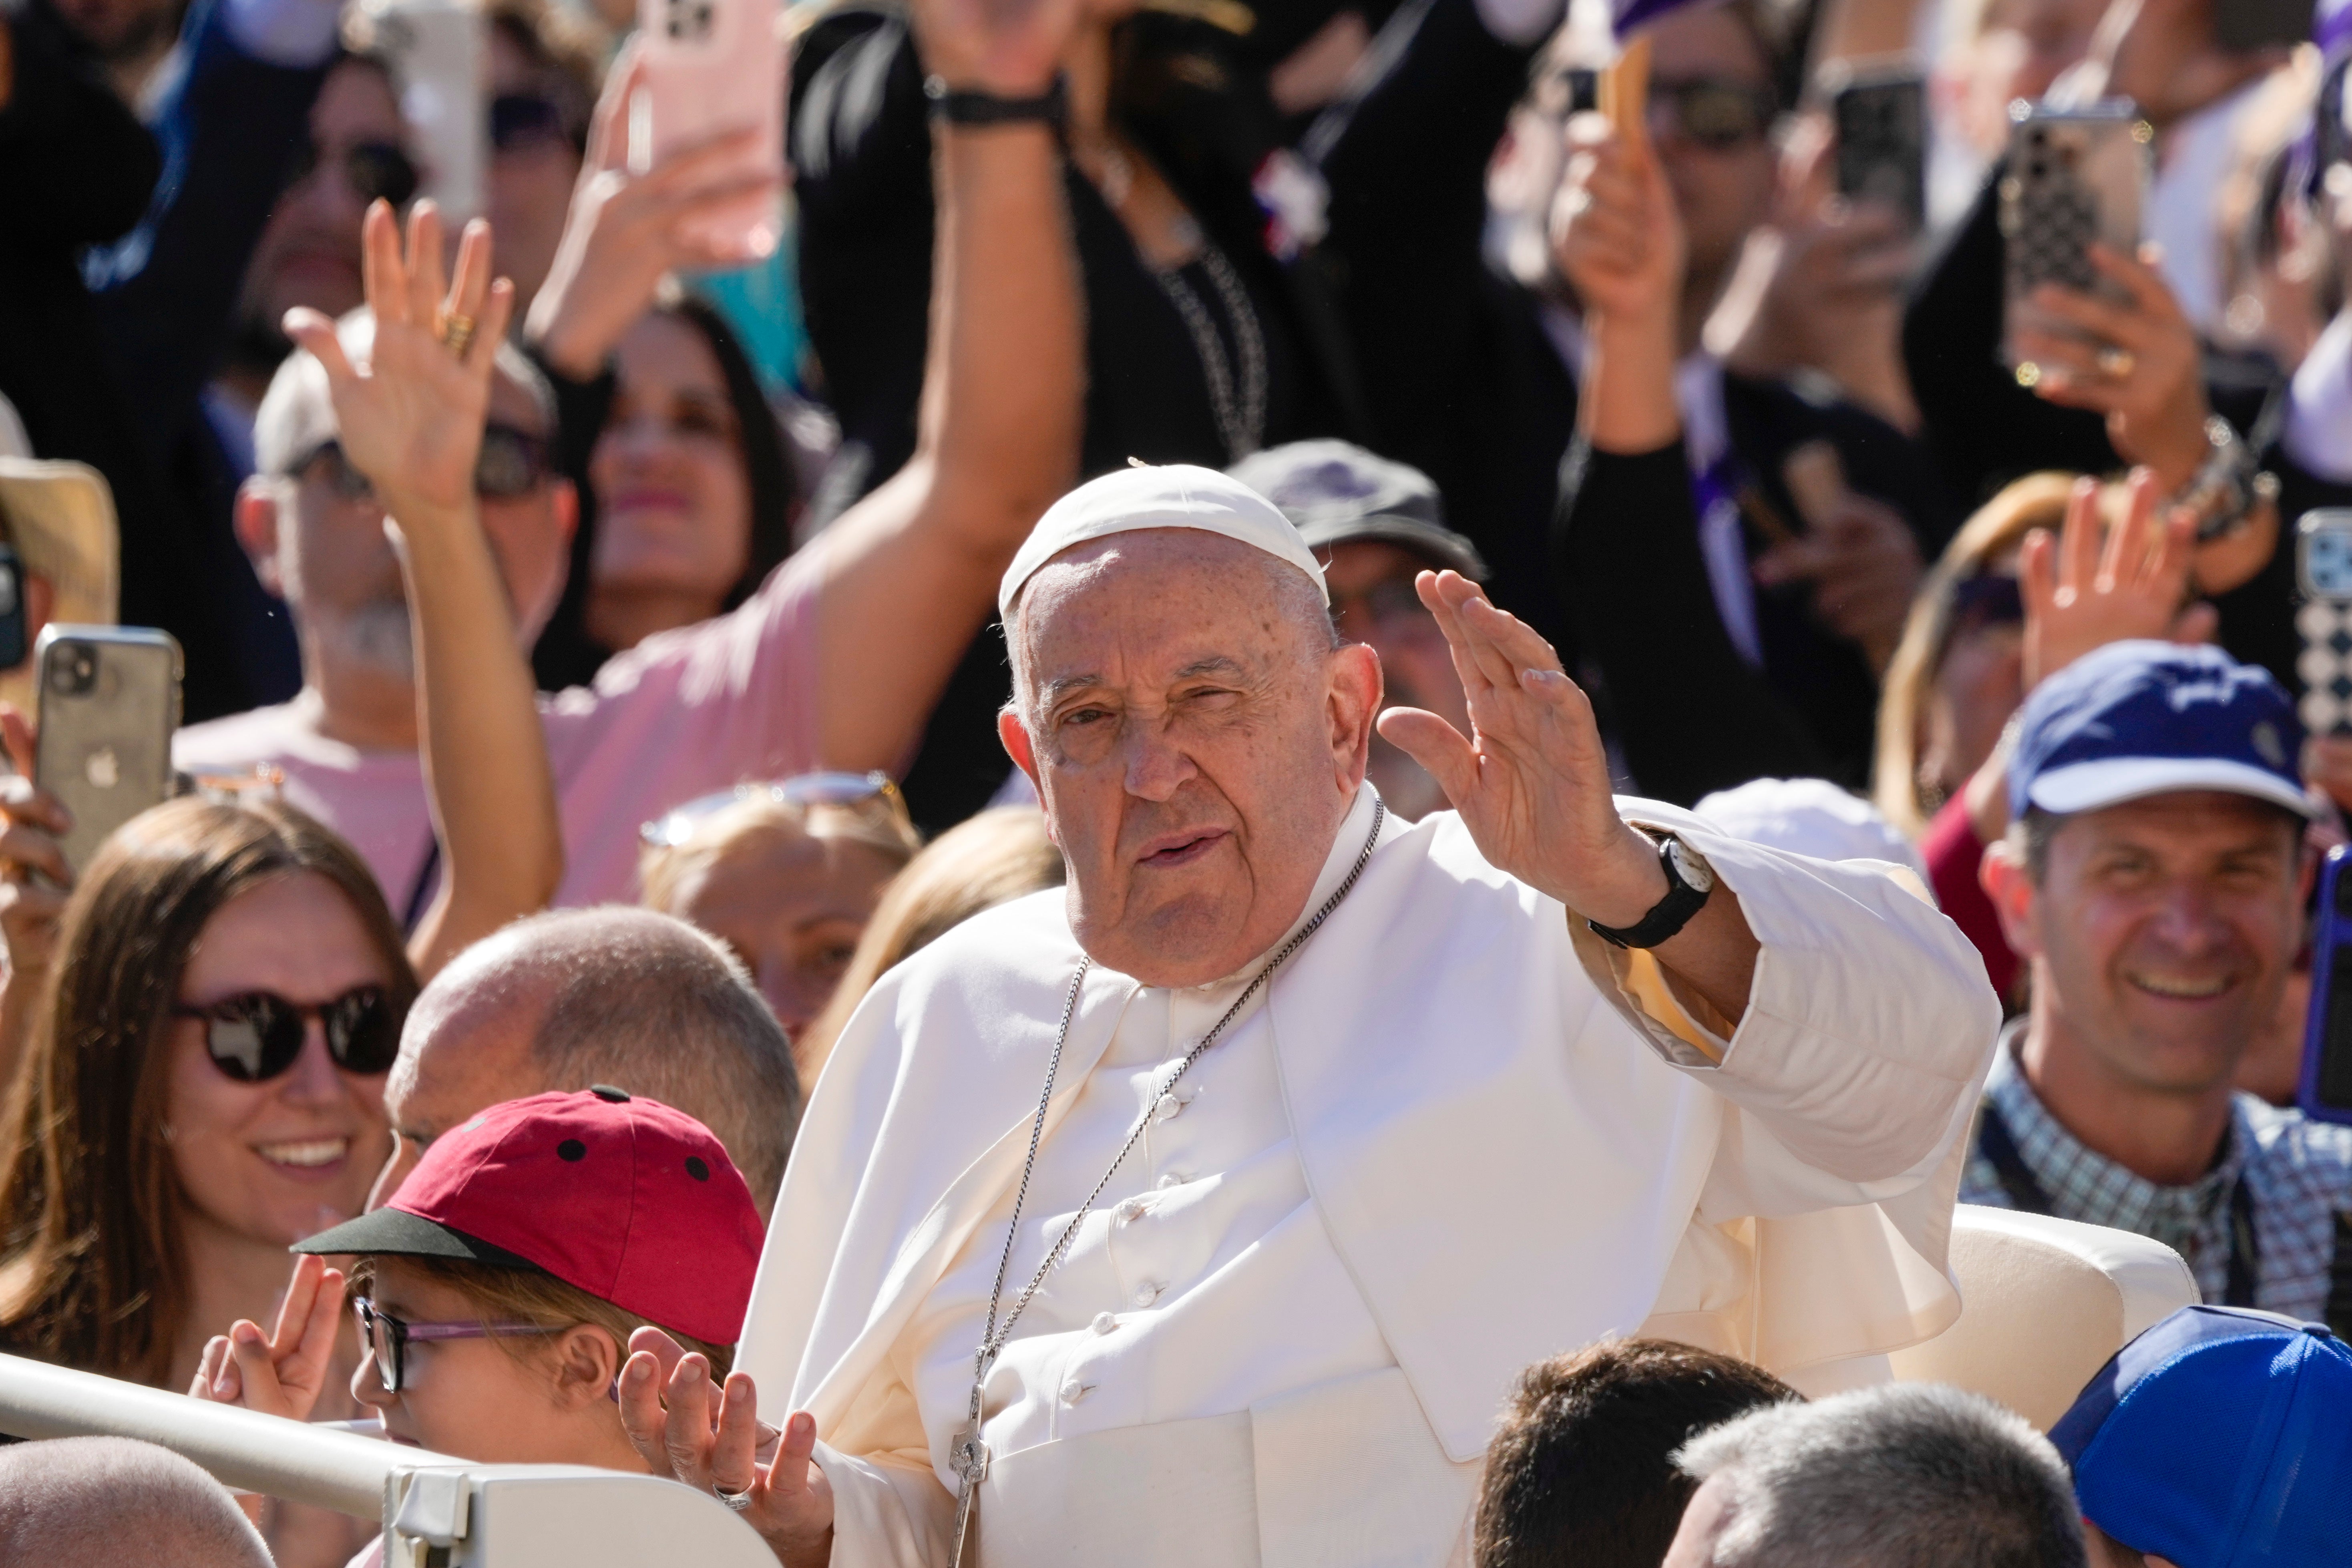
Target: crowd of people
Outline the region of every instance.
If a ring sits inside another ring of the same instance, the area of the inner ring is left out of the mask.
[[[2254,25],[2228,0],[804,0],[788,6],[783,163],[746,174],[753,130],[651,153],[652,66],[626,5],[485,0],[480,212],[446,213],[394,0],[0,0],[0,1351],[472,1459],[649,1470],[717,1494],[792,1567],[1048,1563],[2190,1568],[2341,1562],[2351,1514],[2352,1129],[2303,1110],[2323,861],[2352,838],[2352,735],[2296,555],[2306,516],[2352,500],[2352,4]],[[1956,1203],[2127,1234],[2177,1254],[2185,1301],[2104,1348],[2054,1424],[1895,1367],[1963,1317]],[[218,1487],[169,1454],[97,1437],[0,1447],[0,1558],[90,1563],[152,1545],[159,1562],[379,1568],[373,1525]],[[86,853],[40,772],[41,631],[108,621],[169,631],[184,663],[172,790]],[[2124,99],[2144,167],[2137,250],[2090,242],[2058,282],[2019,223],[2019,126]],[[1857,180],[1841,83],[1914,83],[1916,203]],[[726,272],[774,260],[717,217],[780,214],[805,353],[777,363]]]

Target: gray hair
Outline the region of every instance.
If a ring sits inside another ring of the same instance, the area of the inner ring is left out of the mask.
[[[0,1562],[70,1567],[104,1563],[109,1568],[269,1568],[271,1559],[261,1539],[224,1487],[190,1460],[158,1446],[122,1437],[85,1436],[0,1447]]]
[[[682,921],[637,907],[612,905],[541,913],[514,922],[461,955],[427,992],[463,985],[511,995],[544,992],[550,997],[529,1049],[550,1088],[572,1091],[605,1083],[659,1100],[702,1121],[729,1151],[764,1215],[780,1185],[802,1109],[802,1093],[788,1039],[742,965],[723,944]],[[413,1079],[416,1058],[406,1039],[394,1076]]]
[[[1676,1454],[1676,1463],[1700,1480],[1727,1471],[1735,1494],[1731,1521],[1714,1546],[1713,1568],[2083,1568],[2086,1552],[2067,1469],[2047,1440],[2021,1417],[1978,1395],[1938,1384],[1896,1384],[1860,1390],[1809,1405],[1774,1405],[1700,1434]]]
[[[271,477],[291,477],[296,467],[338,433],[324,365],[308,351],[297,349],[280,363],[257,411],[253,428],[256,473]],[[558,419],[552,386],[538,366],[510,342],[502,340],[496,348],[497,374],[519,385],[531,399],[541,421],[541,436],[552,436]],[[362,362],[372,350],[375,323],[364,306],[338,319],[337,335],[348,357]]]

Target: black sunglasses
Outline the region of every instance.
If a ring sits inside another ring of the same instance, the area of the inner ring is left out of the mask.
[[[501,94],[493,98],[488,107],[488,137],[493,150],[502,153],[527,150],[535,146],[560,142],[578,146],[581,141],[566,129],[562,109],[551,100],[534,94]]]
[[[395,207],[404,206],[415,196],[422,181],[417,166],[398,145],[381,142],[362,142],[344,149],[341,160],[343,174],[364,205],[381,198]],[[289,187],[309,179],[320,165],[319,147],[306,135],[299,145],[286,184]]]
[[[494,500],[515,500],[530,494],[545,482],[551,471],[551,446],[545,439],[506,425],[493,422],[486,425],[475,468],[474,487],[478,497]],[[325,462],[324,481],[334,495],[346,501],[366,500],[373,494],[371,481],[348,460],[338,441],[331,438],[320,444],[289,468],[296,477],[308,475],[314,467]]]
[[[310,1017],[321,1020],[331,1058],[340,1069],[366,1077],[388,1071],[397,1053],[401,1019],[381,986],[359,986],[323,1004],[303,1006],[268,992],[244,993],[201,1007],[174,1005],[172,1015],[205,1021],[206,1048],[215,1065],[230,1079],[249,1084],[270,1080],[289,1070],[300,1053]]]
[[[1711,151],[1726,151],[1762,138],[1769,130],[1777,110],[1777,99],[1770,89],[1738,81],[1705,78],[1681,81],[1654,81],[1650,87],[1653,122]]]

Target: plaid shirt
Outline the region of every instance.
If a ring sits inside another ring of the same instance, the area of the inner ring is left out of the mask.
[[[2206,1301],[2222,1301],[2229,1272],[2231,1193],[2242,1176],[2252,1203],[2259,1259],[2254,1306],[2308,1321],[2326,1321],[2342,1333],[2352,1317],[2352,1128],[2312,1121],[2296,1110],[2277,1109],[2247,1093],[2237,1093],[2222,1159],[2191,1184],[2169,1186],[2149,1182],[2077,1142],[2042,1105],[2018,1066],[2013,1051],[2026,1020],[2020,1016],[2004,1032],[1984,1097],[2007,1126],[2021,1158],[2061,1217],[2126,1230],[2160,1241],[2186,1258]],[[1961,1183],[1960,1202],[2002,1207],[2017,1206],[1984,1149],[1980,1130]]]

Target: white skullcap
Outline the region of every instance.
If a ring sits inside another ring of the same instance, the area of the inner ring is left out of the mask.
[[[1130,467],[1087,482],[1062,498],[1042,516],[1002,579],[998,599],[999,616],[1009,616],[1010,605],[1028,579],[1055,556],[1077,545],[1126,531],[1169,528],[1193,529],[1225,536],[1275,556],[1305,573],[1329,604],[1320,565],[1295,526],[1272,502],[1237,480],[1212,469],[1187,465]]]
[[[1870,803],[1826,780],[1761,778],[1705,797],[1693,807],[1694,814],[1728,836],[1772,848],[1825,860],[1875,859],[1900,865],[1924,879],[1927,869],[1916,847]]]

